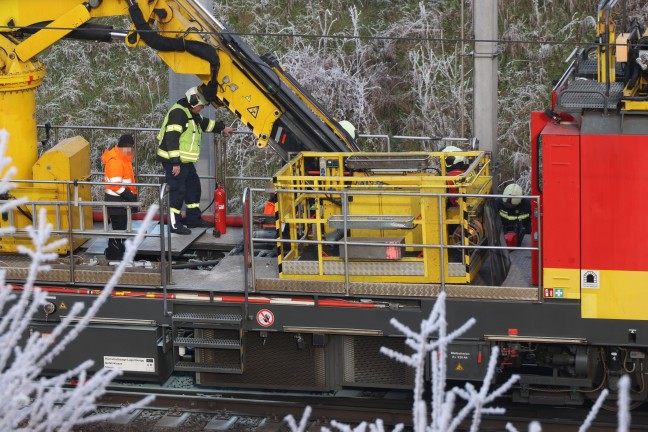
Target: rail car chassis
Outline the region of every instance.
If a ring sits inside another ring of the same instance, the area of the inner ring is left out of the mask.
[[[514,372],[522,376],[513,398],[524,403],[581,404],[613,384],[625,372],[634,376],[633,400],[640,402],[647,396],[642,382],[648,334],[636,321],[582,319],[580,302],[549,297],[531,281],[532,254],[540,249],[528,244],[512,249],[498,244],[492,233],[490,242],[449,244],[446,225],[434,226],[442,235],[437,244],[422,245],[447,258],[451,249],[462,251],[459,263],[441,260],[444,267],[428,276],[441,280],[424,284],[417,280],[397,282],[365,277],[375,263],[355,269],[355,273],[294,277],[302,258],[293,261],[292,274],[283,275],[291,248],[301,242],[302,251],[314,245],[324,249],[333,242],[341,250],[352,246],[376,249],[376,242],[357,241],[352,236],[330,242],[326,235],[337,230],[336,209],[328,209],[315,216],[304,213],[290,219],[275,215],[275,239],[257,238],[254,233],[267,218],[252,211],[253,196],[267,191],[251,188],[245,191],[244,204],[247,216],[243,227],[231,227],[226,235],[216,238],[203,228],[184,239],[169,233],[164,223],[165,195],[161,193],[161,227],[152,229],[140,247],[139,259],[123,276],[119,286],[81,336],[49,366],[48,373],[65,370],[89,358],[95,361],[94,371],[102,367],[122,369],[124,379],[163,382],[176,373],[192,373],[198,386],[329,392],[350,388],[404,389],[413,387],[414,371],[378,353],[381,346],[407,352],[403,337],[390,323],[392,317],[414,329],[429,315],[440,291],[445,292],[449,330],[457,328],[473,316],[478,323],[452,345],[448,360],[448,379],[482,381],[492,345],[500,348],[497,379],[502,380]],[[49,302],[29,329],[47,335],[75,301],[89,307],[114,269],[114,264],[92,257],[91,248],[110,234],[106,224],[94,222],[93,226],[54,230],[61,234],[92,239],[74,251],[75,260],[62,260],[40,278],[39,285],[49,293]],[[173,263],[189,252],[221,257],[213,268],[173,268]],[[447,194],[445,177],[441,175],[443,190],[397,192],[440,203],[431,213],[446,212]],[[2,261],[9,280],[20,283],[29,264],[8,256]],[[280,205],[309,194],[295,184],[284,185],[275,177]],[[466,187],[458,192],[466,202],[479,195],[485,208],[497,197]],[[373,221],[388,240],[395,229],[393,216]],[[332,180],[345,184],[344,195],[351,178],[329,176],[322,184],[330,195]],[[342,220],[365,234],[361,219],[345,214]],[[79,202],[77,207],[105,208],[109,203]],[[510,268],[503,279],[492,275],[510,260]],[[466,259],[476,260],[477,252],[481,258],[478,272],[466,265]],[[53,205],[74,207],[73,203],[32,202],[30,206]],[[280,257],[254,253],[273,247]],[[453,277],[471,278],[467,283],[450,283]],[[402,249],[418,245],[419,238],[415,236]],[[380,195],[394,193],[384,189],[370,192]],[[454,263],[461,266],[463,273],[453,273]],[[305,267],[313,268],[312,259],[304,258]],[[416,223],[426,230],[424,215]],[[313,178],[304,177],[313,193]],[[341,257],[344,266],[354,259],[347,253],[347,260]],[[480,151],[468,155],[480,161]],[[325,221],[333,222],[328,229],[320,227]],[[336,258],[320,254],[319,260]]]

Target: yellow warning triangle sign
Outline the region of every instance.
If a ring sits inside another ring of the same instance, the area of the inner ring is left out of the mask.
[[[250,114],[255,118],[257,118],[259,110],[259,107],[257,106],[253,107],[251,107],[247,109]]]
[[[455,371],[463,371],[464,369],[464,368],[461,363],[458,363],[456,367],[455,366]]]
[[[67,307],[63,301],[62,300],[59,306],[59,309],[64,310],[62,309],[67,309]]]

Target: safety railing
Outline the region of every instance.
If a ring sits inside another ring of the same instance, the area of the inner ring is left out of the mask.
[[[459,225],[460,242],[452,242],[452,236],[447,233],[448,224],[442,223],[437,224],[439,242],[395,243],[388,240],[381,241],[379,236],[375,241],[358,241],[348,234],[352,229],[360,227],[358,219],[348,213],[348,202],[355,196],[373,196],[377,201],[394,197],[410,197],[422,200],[434,200],[437,204],[439,221],[447,220],[443,204],[452,198],[463,200],[477,199],[486,201],[495,208],[495,200],[510,196],[492,194],[391,191],[358,191],[342,190],[329,193],[340,198],[342,213],[335,223],[341,223],[343,234],[337,241],[305,234],[295,240],[281,235],[284,230],[281,225],[286,219],[277,220],[276,238],[261,238],[254,235],[254,217],[251,204],[256,194],[267,192],[263,189],[257,188],[247,188],[244,195],[244,208],[246,208],[246,227],[250,234],[246,234],[245,261],[246,265],[245,280],[246,298],[249,292],[257,292],[257,277],[254,264],[254,257],[262,246],[276,245],[277,247],[293,245],[301,251],[313,246],[321,249],[325,246],[338,248],[340,252],[338,259],[342,264],[343,269],[342,273],[345,296],[351,295],[351,264],[362,261],[349,256],[349,248],[378,248],[419,249],[423,251],[437,251],[439,257],[447,257],[450,251],[460,252],[457,268],[469,265],[467,261],[486,253],[508,253],[512,251],[525,251],[541,254],[542,247],[541,232],[537,232],[537,246],[507,246],[499,243],[500,235],[496,232],[499,222],[497,211],[492,211],[488,217],[498,220],[497,224],[488,227],[493,231],[476,243],[471,243],[470,238],[474,234],[472,226],[465,229],[463,225]],[[439,280],[434,282],[440,285],[441,290],[445,290],[450,281],[448,262],[447,258],[438,260],[437,265]],[[305,197],[318,195],[319,191],[296,189],[275,189],[277,194],[298,194]],[[522,195],[513,197],[533,201],[539,206],[539,196]],[[541,278],[536,288],[535,301],[542,302]],[[308,224],[309,215],[293,220],[294,224]],[[314,280],[318,274],[303,274],[303,280]],[[331,276],[320,272],[319,277],[323,280],[332,280]],[[537,260],[537,271],[540,278],[542,274],[541,261]],[[376,220],[370,220],[376,230],[382,228]],[[328,260],[320,254],[318,257],[320,269],[323,260]],[[304,226],[302,232],[315,232]],[[413,283],[425,283],[421,277]],[[393,229],[395,225],[389,220],[389,229]],[[538,215],[538,231],[541,224],[540,215]],[[385,265],[390,260],[378,260]],[[321,218],[312,224],[322,223]],[[407,283],[406,279],[401,277],[402,283]],[[532,272],[530,265],[525,271]],[[374,282],[381,283],[379,276]],[[324,291],[318,295],[328,295]],[[355,282],[361,281],[356,277]]]
[[[66,256],[70,259],[55,264],[59,267],[69,266],[69,279],[61,280],[61,275],[57,273],[58,282],[78,283],[76,268],[82,266],[77,261],[79,248],[91,247],[90,241],[105,238],[132,239],[138,234],[134,226],[136,209],[141,206],[141,202],[113,202],[92,200],[87,190],[93,186],[106,186],[104,182],[71,181],[19,180],[19,187],[0,200],[0,205],[24,196],[25,201],[16,208],[1,214],[0,227],[13,227],[13,232],[2,236],[0,240],[1,251],[11,253],[16,251],[18,245],[30,246],[28,226],[38,226],[41,209],[45,209],[47,221],[52,225],[51,238],[67,238],[67,244],[55,250],[62,257]],[[168,211],[168,194],[166,185],[157,185],[133,183],[140,191],[144,188],[155,188],[159,197],[158,217],[160,222],[160,233],[149,232],[144,235],[145,239],[158,237],[160,242],[159,269],[159,277],[161,281],[155,284],[166,290],[167,283],[172,280],[170,261],[170,252],[166,257],[166,251],[170,251],[170,237],[165,230],[165,216]],[[125,230],[113,230],[109,221],[109,211],[110,207],[123,207],[126,211],[127,225]],[[132,269],[138,269],[138,263],[134,263]],[[112,272],[113,268],[106,268],[106,273]],[[110,267],[109,259],[105,263]],[[48,275],[39,275],[44,278]]]

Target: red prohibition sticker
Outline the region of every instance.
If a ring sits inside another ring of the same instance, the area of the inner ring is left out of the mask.
[[[259,325],[263,327],[268,327],[272,325],[273,325],[275,318],[274,320],[274,315],[270,310],[266,309],[261,309],[256,315],[256,319]]]

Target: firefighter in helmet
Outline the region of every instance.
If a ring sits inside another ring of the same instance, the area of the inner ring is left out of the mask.
[[[449,156],[444,156],[444,160],[446,168],[446,176],[458,176],[464,173],[468,167],[468,161],[466,157],[461,155]],[[442,149],[442,153],[460,153],[464,150],[454,146],[448,146]],[[458,196],[448,198],[448,206],[453,207],[458,206]],[[460,191],[456,188],[449,188],[446,193],[455,194]],[[454,181],[450,180],[446,183],[450,185],[454,185]]]
[[[531,208],[529,199],[521,197],[523,193],[522,187],[515,183],[508,184],[503,192],[504,197],[498,199],[497,201],[499,212],[507,242],[511,246],[520,246],[522,242],[524,235],[531,232]]]
[[[469,165],[468,159],[464,156],[460,155],[447,155],[443,154],[442,158],[445,168],[445,175],[450,177],[459,176],[465,173]],[[456,195],[447,198],[446,203],[446,208],[448,212],[448,218],[455,218],[458,214],[459,201],[460,197]],[[459,249],[448,249],[448,262],[461,262],[461,257],[464,252]],[[461,239],[457,242],[455,236],[457,232],[461,233],[461,229],[460,225],[454,224],[449,224],[447,228],[449,239],[454,238],[456,244],[462,244]],[[447,146],[440,151],[443,153],[460,153],[464,151],[456,146]],[[449,194],[458,194],[460,190],[456,187],[448,187],[446,191]],[[455,180],[447,180],[447,184],[451,186],[455,185]]]
[[[171,107],[166,116],[157,137],[158,141],[157,159],[161,162],[165,172],[165,182],[169,185],[170,219],[171,232],[184,235],[191,234],[191,227],[213,227],[212,223],[202,220],[199,206],[201,193],[201,187],[200,180],[194,165],[199,157],[201,137],[203,132],[221,133],[228,137],[234,130],[230,127],[226,127],[222,121],[217,122],[211,119],[203,117],[198,113],[209,103],[198,87],[191,87],[184,96]],[[184,202],[186,206],[186,217],[183,225],[181,219],[181,209]]]

